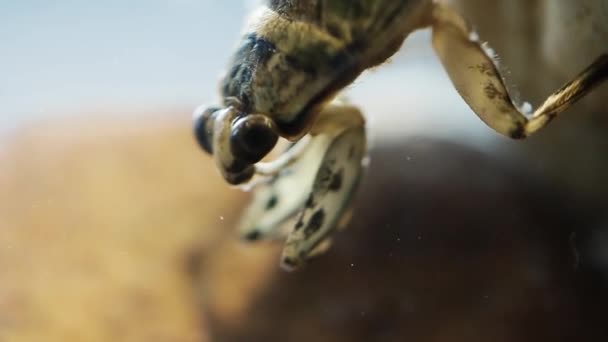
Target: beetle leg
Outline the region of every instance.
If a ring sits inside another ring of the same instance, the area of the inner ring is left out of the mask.
[[[282,237],[288,234],[287,242],[284,252],[284,264],[294,266],[310,256],[315,255],[326,249],[329,244],[324,242],[335,228],[344,224],[363,169],[362,162],[366,152],[364,121],[362,114],[353,106],[330,104],[323,109],[309,133],[309,142],[297,153],[298,157],[290,160],[289,167],[275,173],[269,181],[254,188],[253,198],[242,217],[239,227],[239,233],[246,240],[253,240]],[[284,153],[296,148],[297,143]]]
[[[284,226],[287,221],[298,213],[304,205],[311,187],[318,167],[329,142],[326,136],[322,135],[312,136],[305,136],[309,141],[304,145],[299,141],[277,158],[278,164],[274,161],[269,163],[270,167],[265,167],[264,172],[272,176],[269,180],[253,188],[253,198],[241,218],[238,230],[243,239],[250,241],[284,236],[286,233],[281,234],[280,228]],[[276,165],[285,165],[284,169],[279,169]],[[297,153],[292,153],[297,148],[303,149]],[[289,163],[282,162],[289,159]]]
[[[535,110],[530,118],[514,105],[496,65],[495,57],[490,50],[479,44],[477,37],[463,17],[454,10],[435,2],[432,16],[433,46],[457,91],[474,112],[489,126],[501,134],[516,139],[525,138],[543,128],[555,117],[608,78],[608,54],[603,54],[571,81],[549,96],[541,106]]]
[[[283,170],[291,165],[303,156],[306,150],[309,150],[309,146],[311,138],[310,135],[306,135],[281,154],[277,159],[269,162],[260,162],[255,165],[255,173],[262,176],[275,176]]]
[[[344,106],[333,106],[326,114],[321,116],[310,131],[319,136],[326,136],[329,143],[318,166],[311,189],[303,205],[303,209],[299,214],[293,230],[289,233],[282,257],[281,264],[284,269],[291,270],[299,266],[307,259],[323,250],[323,246],[330,235],[339,225],[344,224],[344,218],[348,217],[352,201],[357,189],[363,170],[363,159],[366,154],[366,142],[364,122],[362,115],[356,108]]]

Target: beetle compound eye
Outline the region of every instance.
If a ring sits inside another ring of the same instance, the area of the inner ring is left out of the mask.
[[[278,139],[278,135],[275,129],[275,125],[273,121],[264,115],[254,114],[256,115],[248,115],[239,119],[232,125],[230,141],[231,143],[231,151],[235,158],[252,164],[256,163],[266,156],[274,147]]]
[[[212,143],[213,139],[213,132],[214,122],[217,112],[222,108],[212,107],[205,107],[203,106],[196,109],[193,115],[193,129],[194,135],[200,147],[208,153],[211,154],[213,153],[213,147]]]

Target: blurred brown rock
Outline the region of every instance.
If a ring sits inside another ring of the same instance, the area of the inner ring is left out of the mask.
[[[240,312],[229,317],[220,314],[223,299],[214,295],[225,291],[222,286],[240,284],[242,270],[253,266],[249,259],[237,260],[228,248],[215,257],[231,261],[212,275],[231,274],[233,279],[204,287],[208,305],[202,308],[211,318],[210,330],[217,341],[496,341],[548,341],[603,340],[608,337],[602,313],[607,302],[605,284],[581,264],[577,234],[584,234],[588,226],[583,203],[570,203],[568,195],[512,170],[494,159],[463,146],[422,138],[408,138],[398,145],[380,146],[371,152],[372,162],[357,200],[355,214],[349,228],[335,236],[334,245],[328,253],[313,260],[307,267],[295,273],[265,270],[266,285],[260,289],[243,288],[239,297],[248,300]],[[276,265],[278,259],[269,261]]]
[[[88,115],[86,120],[41,122],[4,139],[0,177],[0,340],[15,341],[115,340],[128,341],[202,341],[244,341],[288,340],[295,341],[498,340],[510,341],[565,340],[606,337],[600,312],[607,303],[602,273],[588,266],[583,240],[594,218],[588,202],[572,202],[572,194],[516,171],[493,156],[484,155],[467,147],[428,138],[404,138],[397,143],[378,143],[371,153],[372,162],[356,202],[356,212],[348,230],[336,234],[334,247],[297,273],[286,273],[277,268],[281,243],[243,244],[232,230],[245,196],[224,184],[209,158],[199,151],[190,136],[188,116],[166,115],[149,115],[142,126],[140,120],[101,120],[99,115]]]
[[[242,195],[227,188],[209,161],[193,142],[190,132],[189,111],[174,111],[160,115],[153,113],[133,119],[104,118],[106,113],[83,113],[82,119],[59,118],[27,126],[11,136],[3,137],[0,166],[0,319],[0,341],[202,341],[205,337],[191,291],[192,284],[185,268],[186,252],[194,248],[202,249],[229,232]]]

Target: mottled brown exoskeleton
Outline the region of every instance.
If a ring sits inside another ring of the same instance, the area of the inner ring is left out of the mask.
[[[295,221],[288,231],[282,261],[284,268],[292,269],[328,245],[328,236],[336,227],[345,224],[352,199],[360,179],[366,154],[365,120],[355,107],[334,100],[339,91],[352,82],[365,70],[382,63],[396,52],[410,33],[418,29],[432,27],[432,44],[455,88],[470,107],[487,125],[499,133],[515,139],[525,138],[546,126],[554,117],[608,78],[608,54],[603,54],[571,81],[548,97],[543,104],[529,115],[515,105],[504,84],[492,52],[479,43],[477,37],[463,17],[445,5],[431,0],[268,0],[250,17],[241,43],[221,84],[222,105],[215,107],[201,107],[195,111],[194,129],[197,140],[203,149],[212,155],[219,170],[228,183],[235,185],[251,183],[256,175],[265,177],[265,182],[254,189],[254,198],[242,220],[240,229],[244,238],[251,240],[285,235],[279,229],[293,217]],[[294,143],[272,162],[260,162],[275,146],[280,137]]]

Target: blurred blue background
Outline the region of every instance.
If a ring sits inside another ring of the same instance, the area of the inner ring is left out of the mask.
[[[246,4],[240,1],[176,0],[121,1],[115,0],[101,2],[60,0],[52,1],[3,1],[0,12],[0,57],[0,97],[2,126],[6,128],[21,120],[56,111],[76,112],[86,106],[119,106],[134,109],[197,103],[213,93],[216,82],[238,34]]]

